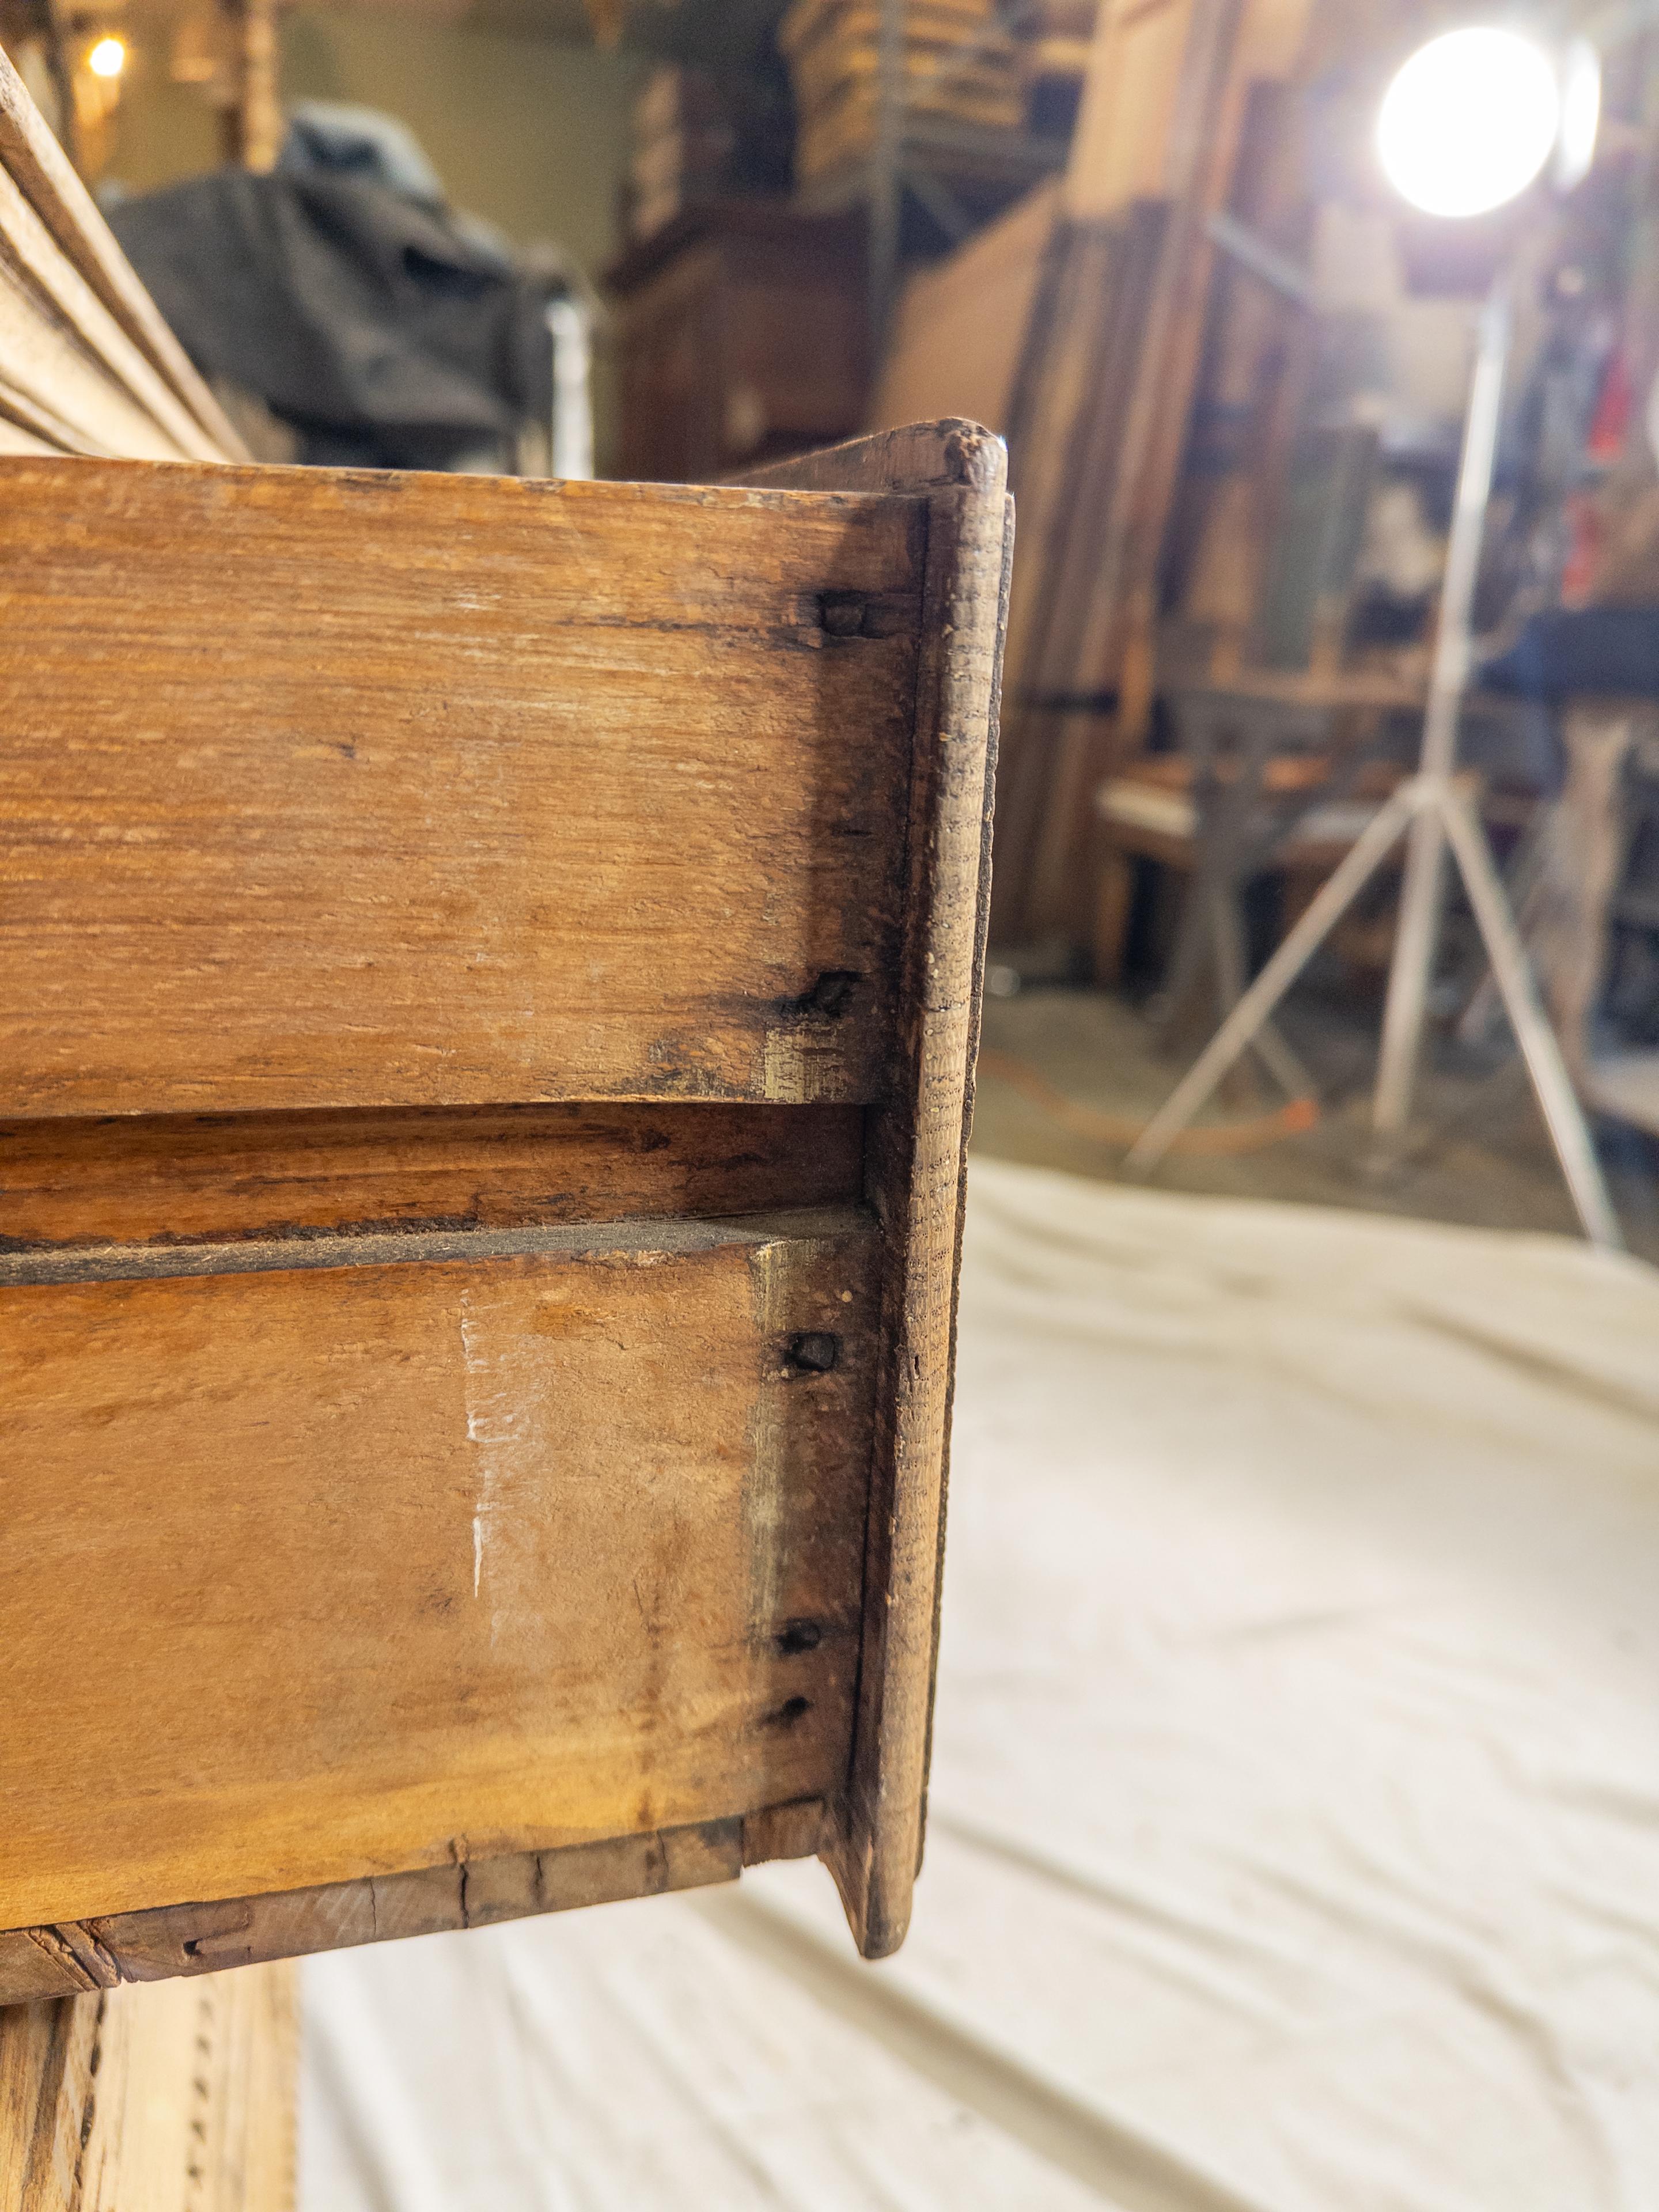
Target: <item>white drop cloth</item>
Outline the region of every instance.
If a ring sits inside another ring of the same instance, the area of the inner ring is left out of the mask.
[[[1572,1244],[1328,1212],[1133,1192],[980,1161],[972,1172],[931,1837],[909,1945],[886,1966],[857,1966],[821,1869],[761,1869],[739,1888],[336,1955],[307,1966],[302,2212],[1659,2212],[1659,1275]]]

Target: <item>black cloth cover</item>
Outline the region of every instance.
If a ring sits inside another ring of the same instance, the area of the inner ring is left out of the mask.
[[[109,216],[117,237],[198,369],[251,391],[301,434],[301,459],[325,464],[442,469],[460,464],[509,470],[520,423],[545,418],[550,398],[551,343],[544,311],[555,286],[523,278],[505,253],[443,210],[359,179],[325,175],[258,174],[228,169],[115,204]]]

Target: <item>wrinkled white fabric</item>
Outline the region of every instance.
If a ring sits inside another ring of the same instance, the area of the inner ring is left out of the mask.
[[[323,1959],[307,1970],[301,2212],[674,2212],[1115,2205],[1206,2212],[1224,2196],[1265,2212],[1659,2212],[1659,1275],[1574,1244],[1330,1212],[1148,1194],[979,1161],[971,1177],[930,1844],[909,1943],[896,1960],[847,1979],[838,1905],[821,1869],[760,1869],[732,1897],[651,1902]]]

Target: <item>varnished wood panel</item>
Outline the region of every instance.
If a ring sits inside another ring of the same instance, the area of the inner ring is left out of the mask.
[[[827,1102],[877,1098],[888,1083],[927,514],[917,500],[337,472],[0,459],[0,1114],[88,1115],[666,1097]]]
[[[234,1116],[29,1121],[0,1124],[0,1252],[46,1245],[300,1237],[345,1230],[526,1227],[644,1215],[704,1218],[858,1201],[863,1184],[863,1114],[857,1107],[756,1107],[671,1103]]]
[[[428,1238],[318,1239],[270,1271],[273,1248],[239,1245],[96,1255],[97,1280],[16,1280],[64,1261],[11,1260],[0,1296],[0,1424],[8,1441],[7,1544],[0,1553],[0,1617],[7,1623],[6,1696],[0,1715],[0,1927],[15,1928],[359,1878],[723,1819],[841,1790],[850,1751],[876,1341],[877,1241],[869,1224],[846,1212],[727,1224],[619,1223],[602,1231],[501,1231]]]
[[[298,1989],[292,1968],[268,1965],[239,1975],[217,1974],[169,1988],[116,1990],[0,2009],[0,2212],[294,2212],[299,2025]]]

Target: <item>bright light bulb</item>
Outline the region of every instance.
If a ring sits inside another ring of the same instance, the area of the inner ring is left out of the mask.
[[[1400,195],[1425,214],[1465,218],[1492,210],[1519,195],[1540,173],[1555,143],[1562,115],[1555,65],[1547,51],[1512,32],[1490,27],[1470,27],[1443,33],[1425,44],[1402,65],[1387,91],[1377,122],[1377,147],[1384,173]]]
[[[124,69],[126,58],[126,48],[123,40],[112,35],[100,39],[92,48],[88,56],[88,66],[94,75],[110,79],[118,76]]]

